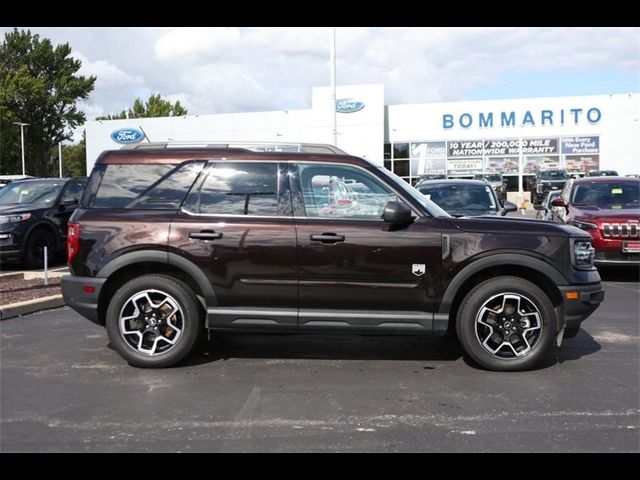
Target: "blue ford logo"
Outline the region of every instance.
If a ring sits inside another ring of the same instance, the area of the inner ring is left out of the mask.
[[[349,98],[344,99],[340,99],[336,101],[336,111],[340,113],[351,113],[356,112],[363,109],[365,106],[364,102],[359,101]]]
[[[124,129],[119,129],[113,132],[111,135],[112,140],[118,143],[123,144],[130,144],[139,142],[145,137],[144,133],[137,129],[131,128],[122,128]]]

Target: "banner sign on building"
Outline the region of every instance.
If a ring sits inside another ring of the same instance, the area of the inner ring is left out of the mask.
[[[482,171],[482,166],[483,162],[482,158],[476,158],[454,159],[449,158],[447,161],[447,165],[448,175],[473,174],[477,172]]]
[[[517,173],[519,164],[519,156],[504,156],[502,157],[491,157],[486,159],[485,171],[488,172],[511,173]]]
[[[599,136],[587,136],[585,137],[562,137],[562,154],[590,154],[599,153]]]
[[[445,141],[441,142],[430,142],[412,143],[411,147],[412,167],[415,166],[415,172],[412,171],[412,175],[446,175],[447,150]]]

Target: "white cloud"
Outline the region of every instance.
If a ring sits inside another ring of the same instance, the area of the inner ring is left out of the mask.
[[[88,76],[93,75],[97,77],[97,84],[104,87],[111,86],[134,85],[139,85],[144,83],[144,78],[140,75],[132,75],[125,72],[115,65],[105,60],[91,61],[78,50],[71,55],[82,62],[82,64],[78,74]]]
[[[258,110],[266,108],[276,108],[278,99],[272,99],[269,92],[264,89],[245,66],[225,63],[218,63],[202,66],[181,75],[181,82],[190,93],[187,99],[189,104],[196,106],[193,113],[213,113]]]
[[[30,29],[56,44],[68,41],[83,63],[81,73],[97,75],[98,81],[91,98],[92,110],[86,110],[90,119],[97,113],[116,113],[131,105],[135,97],[158,91],[163,97],[181,101],[192,114],[310,107],[311,87],[329,85],[329,27],[289,28],[34,28]],[[336,31],[338,84],[385,83],[386,102],[390,104],[419,102],[463,100],[490,84],[513,87],[507,83],[514,76],[535,73],[548,80],[535,94],[546,91],[554,96],[561,78],[597,73],[621,77],[637,76],[640,69],[640,28],[356,28],[338,27]],[[12,30],[2,27],[0,33]]]
[[[240,38],[239,30],[235,28],[218,27],[214,28],[180,28],[169,32],[160,37],[154,44],[155,58],[162,62],[185,61],[195,62],[204,59],[216,58],[223,55],[228,49],[236,44]]]
[[[245,34],[244,39],[250,45],[254,45],[268,48],[282,54],[325,56],[329,56],[329,35],[330,29],[326,27],[290,27],[286,28],[272,27],[261,27],[252,29]]]

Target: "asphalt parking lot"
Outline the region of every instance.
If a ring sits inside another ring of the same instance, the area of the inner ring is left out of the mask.
[[[9,452],[107,451],[111,452],[266,451],[373,451],[588,452],[593,451],[640,452],[639,333],[640,293],[637,272],[604,272],[606,299],[575,339],[566,340],[562,349],[554,351],[539,370],[520,373],[497,373],[480,370],[466,361],[457,342],[425,337],[234,335],[219,336],[185,366],[164,370],[146,370],[129,367],[107,344],[106,332],[65,307],[1,322],[0,451]]]

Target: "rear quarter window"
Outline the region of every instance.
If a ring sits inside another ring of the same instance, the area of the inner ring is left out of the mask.
[[[178,165],[166,164],[109,164],[93,171],[88,190],[96,190],[86,202],[92,202],[92,208],[166,209],[178,209],[204,165],[205,161],[190,161]],[[94,176],[101,179],[99,186],[95,187]]]

